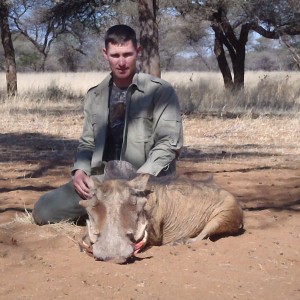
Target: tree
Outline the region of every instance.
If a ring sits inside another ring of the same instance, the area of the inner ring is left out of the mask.
[[[55,1],[49,0],[16,0],[13,5],[10,16],[14,27],[13,29],[17,32],[22,35],[31,42],[41,55],[42,59],[40,65],[40,70],[43,71],[45,70],[45,63],[47,58],[50,51],[51,45],[56,38],[62,33],[61,29],[51,20],[45,20],[45,16],[50,8],[54,5]]]
[[[299,42],[293,43],[289,42],[288,37],[288,36],[284,35],[286,36],[281,36],[281,41],[287,48],[291,53],[294,61],[296,62],[298,69],[300,69],[300,57],[299,46]],[[294,45],[292,44],[296,44],[296,48]]]
[[[223,76],[224,82],[226,88],[235,89],[240,89],[244,84],[245,57],[246,49],[246,44],[248,40],[248,35],[250,28],[248,24],[243,24],[240,30],[239,37],[234,31],[234,29],[231,25],[227,17],[226,10],[220,6],[217,11],[212,14],[212,24],[211,26],[215,34],[215,39],[214,52],[218,62],[219,67]],[[233,81],[231,73],[224,50],[224,46],[226,47],[229,53],[231,59],[233,72],[234,76],[234,81]]]
[[[161,75],[160,65],[159,48],[159,44],[158,25],[156,19],[158,8],[158,4],[156,0],[139,0],[138,3],[139,20],[140,28],[140,43],[142,47],[141,66],[141,70],[146,73],[152,74],[152,75],[160,77]]]
[[[8,96],[14,96],[17,92],[17,77],[15,57],[15,53],[12,41],[11,33],[8,19],[10,6],[10,2],[5,0],[0,0],[0,25],[2,45],[3,45],[6,65],[6,72],[7,90]]]
[[[209,36],[207,30],[208,26],[199,17],[195,20],[195,16],[186,15],[185,18],[178,18],[179,14],[176,10],[170,7],[168,2],[160,1],[160,8],[158,16],[159,24],[159,44],[161,68],[167,71],[170,70],[177,69],[180,61],[185,64],[190,63],[196,56],[201,62],[196,68],[210,70],[211,66],[208,62],[206,57],[211,48],[211,43],[208,37]]]
[[[261,31],[261,28],[255,29],[258,33],[269,38],[280,39],[280,42],[285,45],[292,55],[293,58],[299,69],[300,67],[300,55],[297,50],[298,46],[294,47],[294,42],[293,37],[300,35],[300,2],[297,0],[273,0],[272,6],[268,5],[268,1],[264,0],[259,2],[251,0],[246,7],[246,10],[252,18],[256,18],[257,22],[263,24],[265,29],[267,27],[268,36],[265,35],[265,32]],[[259,6],[262,5],[262,8]]]
[[[292,35],[296,35],[300,34],[300,26],[299,1],[293,0],[273,0],[271,6],[269,0],[231,0],[217,0],[199,1],[191,0],[180,3],[173,1],[173,5],[182,16],[191,15],[201,15],[203,19],[211,21],[211,27],[214,32],[214,52],[217,59],[220,70],[223,76],[224,83],[226,88],[236,90],[243,88],[244,82],[246,47],[249,32],[254,31],[267,38],[278,39],[282,34]],[[231,68],[229,64],[228,57],[231,62]]]

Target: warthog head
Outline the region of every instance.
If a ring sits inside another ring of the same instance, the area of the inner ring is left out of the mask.
[[[110,179],[100,182],[93,179],[91,183],[93,195],[90,199],[80,201],[81,205],[86,208],[89,218],[87,222],[88,233],[92,246],[93,255],[96,259],[104,261],[111,261],[117,263],[125,263],[134,254],[136,244],[143,239],[146,229],[148,223],[145,215],[144,208],[146,201],[146,185],[150,175],[142,174],[131,180],[121,179]]]

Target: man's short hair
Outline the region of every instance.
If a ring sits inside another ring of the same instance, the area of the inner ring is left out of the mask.
[[[131,27],[127,25],[121,24],[122,25],[117,25],[110,27],[107,31],[105,35],[105,48],[107,48],[109,43],[110,43],[114,45],[122,44],[128,41],[132,41],[134,47],[137,47],[137,40],[135,31]]]

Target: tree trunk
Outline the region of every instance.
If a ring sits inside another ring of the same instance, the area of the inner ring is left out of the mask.
[[[16,68],[15,53],[12,41],[10,29],[8,20],[9,10],[8,3],[4,0],[0,0],[0,20],[1,38],[4,50],[5,59],[6,63],[6,72],[7,90],[8,97],[13,96],[17,93],[17,75]]]
[[[223,76],[225,88],[230,89],[234,91],[238,91],[244,88],[245,63],[246,51],[246,44],[248,40],[248,36],[251,25],[247,23],[242,25],[240,35],[238,39],[231,25],[228,20],[225,12],[221,8],[213,16],[212,28],[215,33],[215,47],[214,51],[218,62],[219,67]],[[227,60],[224,49],[224,45],[227,49],[232,63],[233,79],[232,78],[231,71],[229,66]]]
[[[245,64],[245,46],[241,45],[240,46],[237,50],[235,62],[234,60],[233,65],[233,69],[234,79],[233,90],[236,91],[240,90],[244,88],[244,84]]]
[[[213,29],[215,33],[214,52],[218,63],[219,68],[222,74],[225,88],[229,90],[233,89],[233,81],[230,68],[228,64],[223,46],[222,38],[222,34],[218,29],[217,27],[213,27]]]
[[[148,73],[155,76],[159,77],[161,76],[160,63],[159,51],[158,32],[158,26],[156,20],[156,13],[158,8],[156,0],[139,0],[138,3],[139,20],[140,28],[140,43],[142,47],[141,66],[142,72]]]
[[[237,42],[237,44],[235,48],[235,54],[236,52],[235,58],[233,61],[234,85],[233,88],[235,91],[240,90],[244,88],[245,63],[246,53],[246,44],[248,40],[249,28],[250,24],[244,24],[241,29],[240,36]]]

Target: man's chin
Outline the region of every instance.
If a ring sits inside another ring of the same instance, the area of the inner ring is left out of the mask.
[[[133,78],[134,74],[134,72],[132,75],[132,73],[128,71],[126,72],[117,72],[113,74],[115,78],[115,79],[120,80],[131,80]]]

